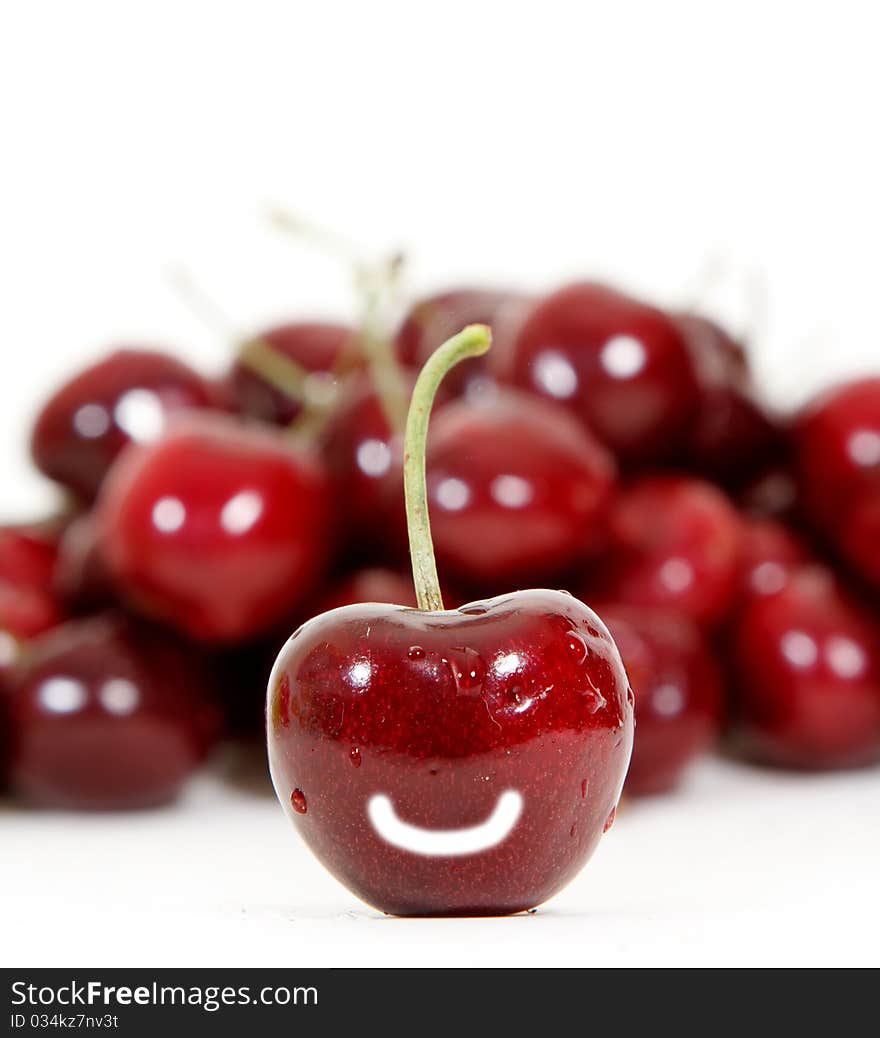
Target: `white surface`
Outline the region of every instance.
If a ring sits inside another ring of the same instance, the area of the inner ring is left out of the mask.
[[[814,777],[779,774],[706,760],[677,797],[621,804],[616,822],[583,872],[562,894],[534,914],[498,920],[404,920],[385,917],[362,905],[332,880],[301,843],[271,795],[205,777],[179,807],[125,818],[3,812],[4,940],[0,946],[0,966],[408,966],[880,965],[876,936],[880,922],[876,869],[880,858],[880,772]]]
[[[5,517],[29,517],[53,497],[28,465],[23,442],[33,408],[55,382],[116,339],[163,343],[219,371],[230,344],[196,320],[167,286],[168,269],[188,268],[243,328],[291,313],[352,312],[351,298],[338,264],[287,241],[260,222],[263,204],[275,201],[342,231],[366,250],[408,249],[414,289],[470,278],[508,280],[538,289],[575,274],[602,274],[672,304],[693,298],[707,262],[719,258],[726,273],[705,300],[738,328],[757,324],[757,368],[774,400],[799,401],[831,376],[878,366],[879,154],[876,129],[878,11],[867,3],[557,2],[529,5],[453,0],[436,7],[400,2],[344,3],[34,2],[3,6],[0,29],[3,165],[0,198],[0,473]],[[5,935],[0,956],[18,965],[427,963],[478,964],[786,963],[876,962],[879,773],[809,779],[707,764],[681,797],[627,809],[578,883],[537,916],[498,922],[398,922],[359,909],[301,850],[273,804],[202,781],[177,811],[122,819],[0,812],[0,911]],[[765,317],[745,289],[762,277],[769,293]]]

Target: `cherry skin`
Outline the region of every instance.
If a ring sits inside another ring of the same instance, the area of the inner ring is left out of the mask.
[[[216,716],[185,653],[158,632],[139,627],[122,618],[109,615],[66,624],[33,643],[29,654],[10,681],[7,699],[11,737],[11,784],[17,793],[30,800],[49,806],[79,809],[135,809],[164,803],[174,798],[184,782],[202,760],[215,732]]]
[[[814,523],[824,531],[834,531],[856,497],[864,501],[866,494],[880,494],[880,376],[850,382],[822,394],[802,411],[795,423],[794,438],[797,467],[805,505]]]
[[[499,363],[498,357],[510,348],[512,334],[529,303],[528,298],[510,291],[459,288],[432,295],[417,302],[406,315],[396,335],[396,347],[401,363],[410,368],[420,368],[441,344],[465,325],[479,323],[491,326],[493,334],[493,349],[490,355],[470,359],[458,366],[445,381],[446,389],[454,395],[466,393],[469,386],[480,388],[482,381],[492,378],[491,369]]]
[[[160,442],[127,453],[109,475],[96,510],[98,548],[107,569],[122,594],[148,614],[166,622],[194,638],[208,642],[240,642],[269,631],[307,600],[320,576],[330,549],[327,540],[329,505],[325,476],[315,457],[295,449],[281,434],[268,429],[249,427],[232,418],[217,415],[183,418]]]
[[[593,594],[612,601],[679,612],[708,627],[722,621],[733,602],[737,589],[742,520],[721,490],[699,479],[667,475],[645,477],[629,485],[613,506],[608,525],[608,540],[604,563],[593,579]]]
[[[770,519],[744,519],[740,544],[739,581],[741,598],[745,600],[755,595],[775,594],[783,588],[794,573],[814,560],[807,543],[794,531],[780,522]]]
[[[880,488],[870,487],[855,495],[844,515],[836,537],[837,547],[856,575],[862,580],[880,590]]]
[[[604,625],[590,609],[561,591],[526,591],[439,613],[375,604],[348,607],[323,614],[297,630],[281,652],[270,679],[267,712],[270,767],[277,794],[288,815],[319,860],[356,895],[385,912],[401,915],[509,914],[537,905],[563,887],[591,855],[616,807],[630,755],[633,729],[631,695],[618,652]],[[372,797],[387,797],[406,824],[437,831],[473,827],[485,822],[507,790],[522,797],[521,815],[507,838],[489,849],[455,856],[414,853],[388,843],[370,819]]]
[[[635,696],[635,736],[632,758],[624,789],[629,795],[647,795],[668,792],[677,786],[689,765],[712,745],[720,732],[723,700],[721,674],[704,633],[687,618],[668,612],[614,604],[601,604],[599,610],[619,649]]]
[[[207,382],[186,365],[166,354],[146,350],[118,349],[101,361],[85,369],[61,387],[40,410],[32,432],[31,447],[35,463],[44,474],[64,485],[86,501],[94,498],[110,465],[127,444],[152,442],[160,436],[170,413],[214,406],[215,398]]]
[[[636,463],[674,456],[683,448],[697,412],[699,391],[696,371],[685,339],[676,323],[663,312],[601,284],[587,282],[570,285],[550,295],[533,307],[515,336],[508,363],[501,368],[501,373],[518,385],[568,406],[623,462]]]
[[[58,551],[58,534],[56,530],[32,526],[1,526],[0,531],[0,578],[13,584],[41,588],[48,591],[52,586]]]
[[[880,757],[880,633],[875,619],[845,594],[830,571],[816,565],[799,570],[777,594],[752,597],[741,614],[732,638],[731,659],[736,682],[734,705],[734,732],[743,751],[760,762],[797,768],[820,769],[862,765]]]
[[[699,402],[693,428],[688,439],[683,460],[686,467],[726,487],[737,488],[747,483],[772,461],[781,457],[784,450],[784,435],[777,422],[757,400],[752,383],[747,356],[742,346],[716,324],[698,314],[677,314],[676,321],[690,350],[699,379]]]
[[[602,544],[605,519],[615,486],[616,468],[613,457],[561,406],[508,389],[476,402],[456,400],[440,408],[432,422],[427,448],[428,498],[438,565],[456,583],[482,592],[556,574],[594,554]]]
[[[308,377],[313,376],[316,384],[328,381],[336,385],[338,380],[332,373],[338,370],[346,355],[352,351],[356,334],[350,327],[326,322],[297,322],[278,326],[260,334],[257,339],[284,357],[296,363]],[[233,365],[229,377],[229,382],[234,406],[242,414],[282,426],[290,424],[301,412],[301,402],[277,388],[254,370],[240,356]]]

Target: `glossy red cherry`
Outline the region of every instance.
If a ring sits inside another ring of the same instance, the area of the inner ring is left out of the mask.
[[[676,316],[676,321],[690,349],[699,380],[699,402],[693,428],[687,442],[684,458],[687,467],[726,487],[738,487],[752,478],[771,461],[781,457],[784,450],[784,436],[778,424],[758,401],[752,383],[747,356],[742,346],[734,340],[717,324],[697,314],[684,314]]]
[[[880,376],[850,382],[821,395],[803,410],[794,427],[796,462],[806,507],[813,521],[823,530],[833,532],[854,498],[872,494],[880,495]]]
[[[536,905],[560,889],[581,868],[612,821],[632,745],[632,697],[617,649],[602,622],[587,606],[561,591],[525,591],[444,611],[428,528],[424,449],[430,405],[440,377],[457,360],[489,348],[488,329],[474,326],[447,341],[425,366],[414,390],[405,437],[407,512],[418,608],[371,604],[334,609],[307,622],[288,640],[273,669],[266,702],[269,760],[275,789],[287,813],[318,858],[358,896],[386,912],[409,915],[505,914]]]
[[[658,794],[674,789],[693,760],[710,747],[720,732],[723,700],[721,675],[705,635],[688,618],[668,612],[614,604],[597,607],[618,646],[635,698],[635,736],[632,758],[624,789],[630,795]]]
[[[493,341],[492,357],[493,367],[501,362],[497,359],[511,346],[511,338],[529,303],[528,297],[509,291],[458,288],[433,295],[418,301],[409,311],[397,332],[396,345],[399,358],[404,365],[411,368],[420,368],[444,341],[468,324],[484,324],[492,327]],[[489,368],[489,356],[467,359],[451,373],[445,383],[446,390],[455,395],[463,394],[470,386],[492,378]]]
[[[133,626],[130,622],[110,615],[66,624],[33,643],[29,653],[10,683],[8,702],[11,737],[11,783],[16,792],[30,800],[53,806],[83,809],[126,809],[150,806],[171,800],[204,756],[214,732],[216,718],[212,707],[204,699],[198,676],[184,654],[159,633]]]
[[[434,545],[440,568],[459,584],[484,591],[555,575],[595,553],[603,543],[606,516],[616,482],[614,458],[563,407],[511,390],[503,390],[477,402],[461,400],[444,405],[433,420],[427,448],[428,496]]]
[[[553,293],[533,307],[515,336],[509,363],[503,373],[518,385],[568,406],[609,447],[625,462],[639,462],[675,456],[683,448],[697,412],[699,393],[696,371],[685,339],[676,323],[662,311],[598,283],[576,283]]]
[[[58,550],[59,533],[56,529],[33,526],[1,526],[0,531],[0,579],[14,584],[47,589],[51,589]]]
[[[326,322],[297,322],[278,326],[260,334],[257,340],[296,365],[304,376],[302,395],[306,397],[324,392],[328,384],[338,384],[337,372],[347,354],[354,355],[356,334],[350,327]],[[302,402],[290,394],[283,392],[260,374],[240,356],[233,365],[230,375],[230,384],[235,407],[243,414],[279,425],[289,425],[302,410]]]
[[[325,477],[317,461],[272,430],[246,426],[232,418],[217,416],[184,419],[158,443],[126,453],[110,474],[96,509],[97,537],[100,554],[120,592],[147,613],[202,641],[239,642],[273,629],[309,597],[328,557],[329,502]]]
[[[801,768],[834,768],[864,764],[880,757],[880,634],[875,619],[845,595],[831,573],[822,567],[808,567],[795,574],[778,594],[755,596],[748,602],[736,626],[731,647],[731,661],[736,680],[734,711],[735,732],[745,753],[765,763]]]
[[[645,607],[667,609],[682,613],[701,625],[714,625],[724,618],[736,595],[742,526],[740,517],[722,491],[704,481],[670,475],[645,477],[631,484],[620,496],[612,508],[608,525],[608,542],[600,571],[594,576],[594,593],[605,599]]]
[[[35,463],[44,474],[64,485],[88,501],[95,496],[108,469],[121,450],[130,442],[147,443],[158,439],[166,425],[168,414],[182,410],[213,407],[214,397],[206,381],[184,364],[169,355],[146,350],[120,349],[80,373],[61,387],[39,412],[32,434],[31,447]]]
[[[771,519],[745,519],[742,526],[740,546],[739,581],[741,595],[745,600],[755,595],[775,594],[783,588],[794,573],[813,560],[809,547],[798,534],[783,524]]]
[[[0,677],[17,661],[23,645],[61,622],[63,610],[53,591],[53,576],[57,552],[57,531],[36,527],[0,527]]]

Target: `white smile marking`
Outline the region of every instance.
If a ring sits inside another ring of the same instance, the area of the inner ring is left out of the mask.
[[[375,794],[368,803],[368,815],[378,835],[388,843],[400,849],[423,856],[442,857],[460,856],[479,853],[498,845],[510,835],[522,812],[523,797],[517,790],[507,790],[499,798],[491,815],[485,822],[472,827],[444,830],[429,829],[409,824],[399,818],[389,797],[383,794]]]

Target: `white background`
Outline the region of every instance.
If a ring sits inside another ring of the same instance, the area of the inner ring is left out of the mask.
[[[230,351],[228,337],[199,323],[168,286],[169,271],[188,269],[241,329],[293,313],[352,313],[353,303],[341,265],[282,237],[263,222],[263,207],[274,202],[343,232],[368,254],[404,247],[414,290],[467,279],[502,280],[538,289],[575,274],[603,275],[672,305],[700,296],[738,329],[753,329],[756,366],[771,399],[796,404],[831,377],[880,367],[877,99],[880,94],[877,11],[871,3],[458,3],[149,3],[32,3],[0,8],[0,301],[0,470],[5,518],[27,518],[52,502],[51,490],[29,471],[24,445],[29,416],[52,384],[115,341],[154,343],[178,349],[208,369],[221,370]],[[1,812],[3,959],[15,965],[444,963],[461,964],[877,963],[880,775],[793,778],[707,761],[678,798],[626,808],[589,867],[565,894],[536,916],[505,921],[423,922],[385,920],[359,906],[312,863],[270,800],[204,778],[178,809],[126,819]]]

